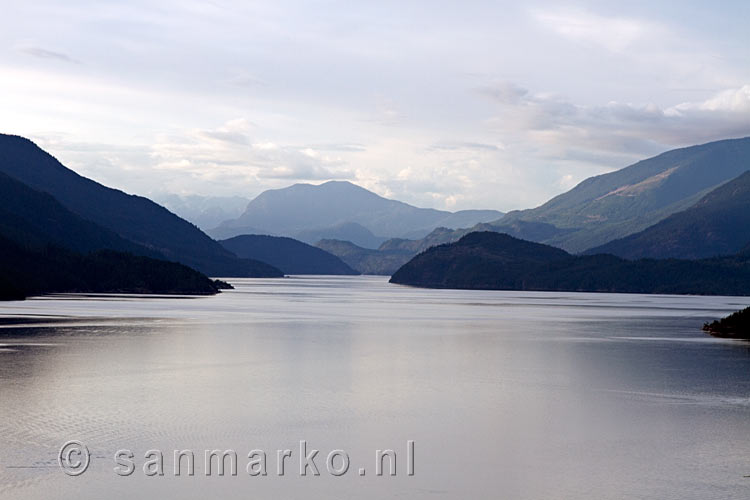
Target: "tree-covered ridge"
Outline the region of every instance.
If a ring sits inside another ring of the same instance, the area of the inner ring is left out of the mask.
[[[286,274],[354,275],[360,274],[333,254],[321,249],[291,238],[262,235],[241,235],[219,242],[226,248],[240,257],[250,258],[266,262],[276,267]]]
[[[619,240],[612,241],[586,253],[610,253],[626,258],[666,258],[671,257],[693,259],[738,253],[750,243],[750,171],[745,173],[713,190],[694,205],[686,210],[676,213],[643,231]]]
[[[397,271],[390,281],[394,283],[433,288],[600,292],[725,295],[750,295],[750,256],[739,256],[694,261],[673,259],[660,260],[646,259],[631,261],[610,255],[574,256],[554,247],[517,239],[506,234],[490,232],[470,233],[457,242],[431,248],[417,256]]]
[[[746,309],[739,311],[719,320],[704,324],[703,329],[712,335],[723,338],[729,338],[750,340],[750,306]]]
[[[85,255],[62,248],[51,246],[33,250],[27,249],[0,235],[0,300],[16,300],[39,294],[71,292],[114,293],[140,293],[210,295],[216,293],[225,286],[182,264],[109,250],[101,250]]]

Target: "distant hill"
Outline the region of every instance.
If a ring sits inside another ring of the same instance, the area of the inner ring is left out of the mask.
[[[211,196],[189,195],[182,196],[169,193],[158,193],[151,196],[152,199],[180,217],[194,224],[204,232],[216,227],[223,221],[236,218],[243,213],[250,199],[237,196]]]
[[[297,239],[312,244],[324,239],[332,239],[348,241],[365,248],[377,248],[387,239],[375,235],[365,227],[355,222],[347,222],[336,225],[320,229],[310,229],[301,231],[296,234]]]
[[[687,209],[712,190],[750,169],[750,138],[721,141],[670,151],[614,172],[586,179],[570,191],[556,197],[535,209],[511,212],[493,224],[497,230],[511,233],[523,238],[557,246],[572,252],[580,252],[641,231],[674,213]],[[520,223],[539,223],[547,225],[540,234],[538,226],[521,227]],[[516,232],[510,231],[515,226]]]
[[[545,291],[568,291],[724,295],[750,295],[750,257],[733,257],[695,261],[673,259],[628,261],[611,255],[573,256],[562,250],[546,245],[521,240],[505,234],[489,232],[469,233],[457,242],[431,248],[415,257],[396,272],[391,279],[392,283],[434,288],[483,289]]]
[[[397,201],[387,199],[349,182],[331,181],[320,185],[298,184],[286,188],[265,191],[249,203],[246,210],[239,218],[226,221],[208,233],[215,237],[223,238],[260,231],[269,234],[302,238],[301,234],[311,230],[320,232],[348,223],[357,223],[375,235],[384,238],[396,237],[411,238],[424,236],[438,226],[468,226],[497,219],[504,214],[493,210],[473,210],[454,213],[432,209],[419,208]]]
[[[715,256],[735,254],[743,250],[750,242],[750,172],[746,172],[737,178],[724,184],[710,192],[697,203],[686,210],[674,214],[641,232],[611,242],[591,250],[586,253],[609,253],[629,259],[644,258],[668,258],[697,259]]]
[[[438,227],[421,239],[403,239],[395,238],[386,241],[377,249],[383,251],[394,250],[409,251],[413,256],[431,247],[446,243],[457,241],[462,237],[471,232],[484,231],[494,231],[494,226],[484,223],[475,225],[471,228],[457,229],[452,229],[444,227]]]
[[[407,262],[416,254],[412,250],[388,249],[382,250],[363,248],[346,241],[325,239],[318,242],[316,246],[336,256],[358,272],[362,274],[390,276],[400,267]]]
[[[226,248],[241,257],[251,258],[269,263],[287,274],[352,275],[360,274],[346,264],[339,258],[321,249],[287,237],[277,237],[265,235],[241,235],[219,242]]]
[[[456,241],[473,230],[494,230],[487,224],[478,224],[472,229],[451,229],[443,227],[437,228],[421,239],[413,239],[393,238],[385,241],[376,248],[365,247],[345,240],[336,238],[324,239],[318,242],[316,246],[336,255],[362,274],[386,275],[390,276],[400,267],[417,254],[435,245]]]
[[[0,299],[22,299],[30,295],[57,292],[121,292],[146,293],[214,294],[220,286],[200,273],[180,264],[158,260],[159,254],[120,237],[113,232],[73,214],[50,195],[33,189],[0,172]]]
[[[50,194],[66,208],[81,217],[111,231],[119,236],[160,255],[169,260],[178,261],[207,274],[215,276],[280,276],[281,272],[263,263],[236,257],[193,225],[146,198],[127,194],[104,186],[73,172],[27,139],[15,136],[0,134],[0,171],[33,188]]]

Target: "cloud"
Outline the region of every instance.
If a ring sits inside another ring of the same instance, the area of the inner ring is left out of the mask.
[[[364,144],[350,143],[343,143],[339,144],[331,143],[324,143],[320,144],[314,144],[306,147],[321,151],[346,152],[364,152],[368,150]]]
[[[53,51],[38,47],[32,47],[23,47],[19,49],[19,51],[28,55],[38,58],[56,60],[76,64],[80,64],[80,62],[63,53]]]
[[[620,52],[661,30],[656,24],[637,19],[632,19],[624,17],[610,17],[599,15],[584,11],[552,11],[532,10],[533,17],[545,27],[566,38],[576,41],[603,47],[614,52]]]
[[[237,119],[229,121],[224,125],[216,129],[210,130],[197,130],[192,133],[205,139],[234,144],[237,145],[246,145],[250,144],[249,134],[253,127],[246,119]]]
[[[494,85],[479,88],[479,92],[488,96],[499,102],[506,104],[514,104],[518,103],[527,96],[528,90],[510,82],[499,82]]]
[[[689,112],[698,110],[701,111],[720,112],[737,113],[750,113],[750,85],[745,85],[738,89],[731,89],[721,92],[715,96],[701,103],[686,103],[675,106],[672,112],[677,113]]]
[[[468,151],[500,151],[504,149],[504,146],[495,144],[488,144],[475,142],[447,141],[440,141],[442,142],[437,142],[431,145],[427,148],[428,151],[445,152]]]
[[[224,183],[224,192],[238,192],[238,188],[243,185],[254,191],[259,186],[269,187],[268,180],[302,181],[327,180],[332,178],[351,179],[354,175],[344,159],[333,152],[309,146],[281,145],[273,142],[260,140],[253,137],[254,128],[246,119],[234,119],[215,129],[198,129],[186,131],[182,135],[162,136],[152,148],[152,157],[155,169],[172,171],[219,186]]]
[[[490,127],[505,135],[523,136],[541,146],[546,146],[546,153],[562,159],[578,150],[586,153],[594,161],[601,162],[601,153],[648,155],[674,147],[695,144],[724,138],[750,136],[750,84],[740,88],[725,90],[703,101],[687,102],[663,108],[653,104],[640,105],[613,101],[602,105],[586,105],[573,103],[558,96],[519,90],[514,93],[521,98],[512,101],[505,98],[506,93],[503,89],[498,96],[485,88],[478,91],[483,95],[491,97],[498,104],[499,112],[488,122]],[[507,89],[510,84],[500,83],[497,88]]]

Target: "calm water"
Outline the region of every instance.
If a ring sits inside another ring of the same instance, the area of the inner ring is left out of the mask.
[[[0,469],[1,499],[110,498],[424,499],[669,499],[750,498],[750,445],[750,349],[744,344],[712,339],[699,330],[704,321],[750,305],[748,298],[417,290],[390,285],[383,278],[313,278],[233,281],[237,290],[206,298],[170,298],[67,296],[0,304]],[[92,455],[90,468],[80,477],[67,477],[56,464],[60,445],[73,438],[86,443]],[[237,450],[238,476],[204,476],[205,449]],[[299,476],[299,440],[321,451],[315,460],[322,476]],[[396,451],[397,477],[375,477],[375,449]],[[174,449],[196,452],[195,477],[173,476]],[[333,449],[344,449],[350,457],[349,473],[337,478],[326,470],[325,457]],[[267,452],[267,477],[247,475],[247,453],[256,448]],[[148,477],[144,474],[145,453],[153,448],[164,453],[164,476]],[[113,456],[120,449],[132,450],[135,470],[130,477],[117,476]],[[283,478],[278,476],[276,449],[292,449]],[[414,440],[414,476],[407,476],[407,440]]]

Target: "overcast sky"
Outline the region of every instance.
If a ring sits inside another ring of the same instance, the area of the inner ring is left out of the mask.
[[[363,1],[79,1],[3,1],[0,23],[0,132],[28,136],[76,171],[111,186],[146,196],[163,193],[255,196],[266,188],[345,178],[384,195],[422,206],[451,209],[490,208],[505,210],[535,206],[590,176],[616,169],[671,148],[750,134],[750,2],[630,1],[603,2]]]

